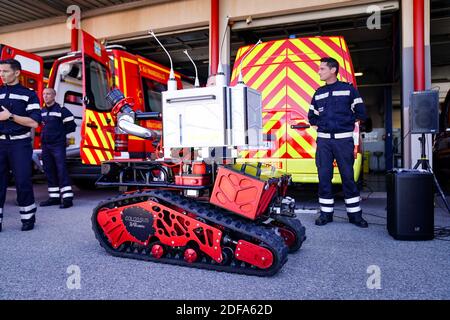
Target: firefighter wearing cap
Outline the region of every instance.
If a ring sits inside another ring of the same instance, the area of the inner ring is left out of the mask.
[[[42,110],[42,130],[41,134],[42,154],[43,167],[48,181],[48,188],[49,196],[48,200],[41,202],[39,206],[45,206],[58,205],[62,208],[70,208],[73,204],[73,193],[66,165],[66,135],[71,132],[75,132],[76,126],[73,114],[66,108],[61,106],[55,102],[56,91],[51,88],[45,88],[43,94],[43,99],[45,104]]]
[[[37,208],[35,202],[31,177],[32,175],[32,157],[31,128],[37,128],[41,120],[41,114],[39,101],[35,92],[23,86],[19,82],[19,78],[21,71],[21,65],[17,60],[11,59],[0,61],[0,76],[3,84],[0,88],[0,232],[2,227],[3,212],[8,182],[8,171],[11,169],[15,179],[17,194],[17,202],[20,208],[20,212],[22,224],[22,231],[28,231],[33,229],[36,220],[35,215]]]
[[[363,228],[369,227],[367,221],[363,219],[360,204],[360,194],[354,179],[354,146],[353,133],[356,120],[366,121],[365,107],[359,94],[352,84],[343,82],[337,80],[339,65],[335,59],[327,57],[321,59],[319,74],[321,80],[327,83],[318,89],[313,96],[308,116],[310,124],[317,127],[318,134],[317,138],[316,161],[319,178],[319,193],[320,215],[315,221],[316,225],[321,226],[333,221],[334,205],[334,199],[332,191],[333,163],[336,160],[342,180],[346,209],[350,223]]]

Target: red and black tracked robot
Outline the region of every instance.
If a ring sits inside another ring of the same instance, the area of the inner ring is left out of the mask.
[[[94,209],[92,220],[95,236],[106,251],[115,256],[260,276],[269,276],[277,273],[287,260],[288,252],[297,252],[305,239],[305,228],[295,216],[295,200],[285,196],[290,179],[287,175],[264,177],[262,165],[236,165],[237,147],[258,146],[262,139],[261,97],[259,93],[241,83],[233,87],[226,86],[223,74],[218,74],[215,86],[177,90],[173,73],[168,82],[168,90],[162,93],[162,113],[134,113],[132,99],[124,97],[120,90],[114,89],[107,95],[107,101],[112,105],[117,134],[129,134],[153,141],[158,151],[149,159],[119,159],[102,162],[102,176],[96,183],[101,186],[125,186],[134,190],[102,202]],[[163,122],[162,137],[156,132],[135,124],[136,120],[161,118]],[[256,169],[256,175],[246,173]]]

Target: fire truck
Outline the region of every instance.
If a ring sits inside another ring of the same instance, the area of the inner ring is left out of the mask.
[[[44,87],[43,76],[44,71],[43,64],[43,60],[41,57],[34,54],[17,49],[7,45],[0,44],[0,60],[15,59],[21,63],[22,71],[19,80],[22,85],[32,90],[36,91],[40,99],[42,99],[42,92]],[[2,83],[0,78],[0,80],[0,86]]]
[[[310,106],[312,96],[317,88],[323,85],[317,73],[321,57],[329,56],[335,58],[340,64],[338,79],[345,82],[350,82],[357,86],[350,54],[344,38],[337,37],[308,37],[273,41],[262,43],[256,46],[246,46],[239,49],[236,58],[232,75],[231,85],[235,85],[241,72],[245,83],[250,87],[262,93],[264,146],[257,148],[250,147],[241,151],[242,162],[261,162],[274,166],[283,172],[291,175],[293,182],[302,183],[318,183],[318,176],[315,162],[316,140],[317,134],[316,130],[310,127],[307,116]],[[355,181],[359,179],[362,169],[362,147],[359,124],[356,124],[354,132],[355,147],[354,152],[355,161],[354,165]],[[342,183],[336,163],[332,183]]]
[[[100,174],[100,162],[113,158],[114,154],[127,158],[145,158],[153,154],[158,145],[153,142],[131,135],[121,135],[115,133],[115,124],[109,107],[105,102],[104,98],[110,87],[116,87],[122,90],[126,96],[134,98],[135,103],[133,107],[135,112],[154,112],[154,119],[138,120],[138,124],[160,132],[162,125],[160,117],[161,107],[161,92],[166,90],[166,85],[169,74],[169,69],[163,66],[138,55],[131,54],[122,46],[111,46],[105,49],[101,42],[82,30],[82,50],[77,52],[72,52],[54,61],[48,80],[48,86],[56,90],[56,102],[70,110],[74,115],[77,126],[76,131],[68,135],[67,160],[69,173],[76,184],[84,186],[91,185]],[[38,134],[35,138],[35,147],[34,158],[36,165],[41,166],[40,153],[40,140]],[[178,88],[189,85],[187,81],[182,81],[180,74],[175,74]],[[108,75],[101,65],[108,64]]]

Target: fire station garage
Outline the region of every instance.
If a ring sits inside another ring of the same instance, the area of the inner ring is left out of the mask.
[[[284,0],[276,1],[246,0],[159,0],[15,1],[0,2],[0,90],[0,104],[8,109],[0,122],[0,149],[9,150],[9,142],[24,135],[15,135],[14,126],[30,132],[33,155],[30,159],[35,203],[19,203],[22,185],[7,153],[0,155],[0,166],[10,182],[1,182],[0,207],[0,243],[7,266],[0,269],[0,299],[131,299],[196,300],[449,299],[450,274],[448,270],[450,231],[450,2],[445,0]],[[38,94],[44,121],[34,130],[15,120],[15,99],[22,96],[10,92],[16,83],[6,77],[11,58],[20,62],[22,69],[16,80]],[[63,124],[71,117],[49,108],[55,103],[71,113],[77,128],[66,135],[64,170],[44,163],[50,115]],[[73,206],[63,206],[68,186],[54,181],[54,175],[66,174],[73,185]],[[36,208],[30,233],[19,232],[24,209]],[[54,98],[47,101],[43,93],[45,87],[56,89]],[[17,275],[14,270],[25,268],[25,260],[30,275]],[[195,279],[189,286],[172,279],[184,278]]]

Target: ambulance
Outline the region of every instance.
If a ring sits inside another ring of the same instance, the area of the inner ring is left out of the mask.
[[[264,42],[255,46],[248,46],[242,47],[238,50],[232,74],[231,85],[235,85],[238,81],[240,71],[246,85],[262,93],[263,105],[263,146],[251,147],[241,151],[241,162],[261,162],[292,176],[293,183],[318,183],[318,176],[315,160],[317,131],[309,125],[307,116],[314,91],[324,84],[320,79],[318,73],[321,58],[328,56],[335,58],[340,64],[338,80],[351,83],[356,86],[356,81],[350,53],[343,37],[333,36],[329,37],[310,37]],[[357,122],[353,136],[355,144],[354,153],[355,160],[354,167],[354,177],[356,182],[360,178],[362,167],[362,144],[359,125]],[[332,183],[342,184],[336,163]]]

